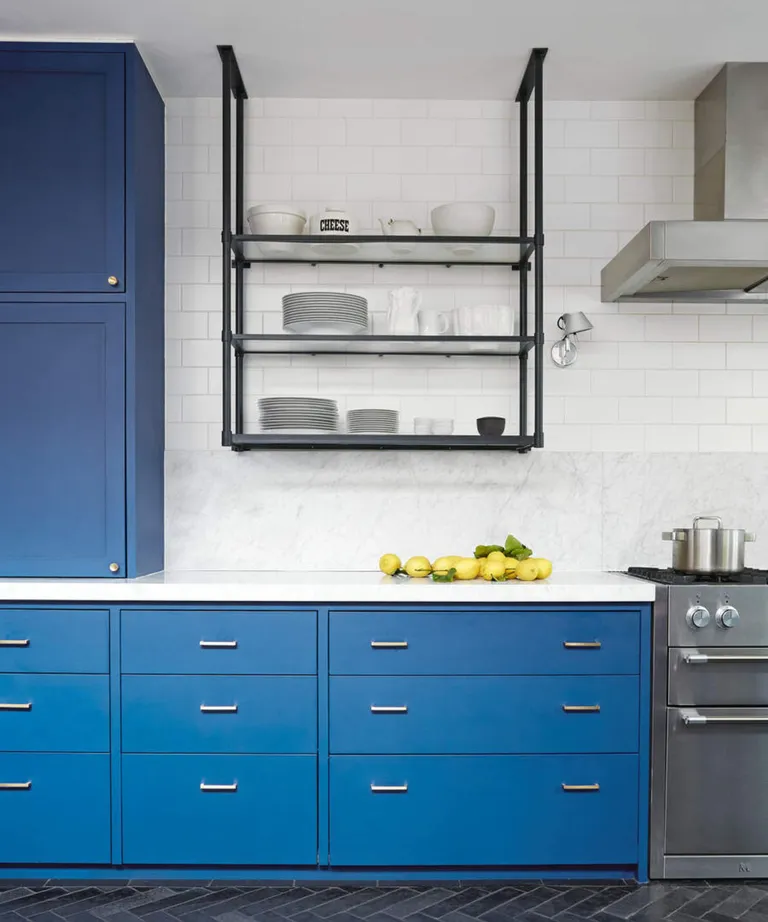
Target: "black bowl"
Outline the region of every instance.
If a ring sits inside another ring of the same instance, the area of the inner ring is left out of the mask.
[[[506,423],[505,418],[489,416],[476,419],[477,429],[480,435],[487,436],[501,436],[504,431]]]

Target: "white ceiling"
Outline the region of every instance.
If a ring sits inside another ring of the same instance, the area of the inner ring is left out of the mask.
[[[164,96],[212,96],[220,93],[220,69],[215,44],[233,44],[250,96],[505,98],[514,94],[531,46],[550,47],[545,73],[545,96],[551,99],[692,99],[724,61],[768,61],[768,2],[764,0],[0,0],[0,38],[109,39],[136,40]]]

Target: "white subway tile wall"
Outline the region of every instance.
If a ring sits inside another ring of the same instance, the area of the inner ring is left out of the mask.
[[[768,321],[763,308],[736,304],[601,304],[598,280],[602,266],[648,219],[692,216],[693,102],[592,102],[576,101],[545,104],[545,446],[552,451],[638,452],[768,451]],[[312,214],[328,205],[344,205],[357,216],[361,230],[378,230],[378,218],[405,218],[427,227],[431,207],[446,201],[485,201],[496,207],[498,231],[517,232],[517,117],[509,101],[249,99],[246,104],[245,207],[264,201],[290,201]],[[167,104],[167,447],[190,452],[220,447],[221,343],[220,301],[221,127],[219,99],[168,99]],[[340,409],[382,405],[400,410],[402,431],[411,431],[413,416],[455,417],[457,432],[474,432],[476,416],[504,415],[515,432],[518,405],[516,362],[504,359],[388,357],[278,357],[246,359],[246,424],[257,427],[257,398],[265,394],[321,394],[339,398]],[[517,303],[517,277],[506,269],[268,265],[246,271],[247,331],[281,332],[281,297],[288,292],[319,289],[349,291],[367,296],[376,332],[384,329],[388,290],[406,284],[420,288],[426,306],[448,310],[466,304]],[[565,310],[583,310],[595,327],[581,338],[578,364],[566,370],[549,362],[549,346],[557,337],[556,319]]]

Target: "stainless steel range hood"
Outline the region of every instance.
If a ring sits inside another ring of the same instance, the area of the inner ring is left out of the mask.
[[[633,300],[701,301],[710,300],[747,300],[768,302],[768,64],[726,64],[695,101],[694,221],[650,221],[608,264],[601,273],[602,301]]]

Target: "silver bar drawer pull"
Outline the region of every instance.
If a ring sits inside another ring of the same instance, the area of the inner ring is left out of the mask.
[[[24,782],[0,782],[0,790],[30,790],[32,785],[32,781],[28,781]]]
[[[216,793],[231,792],[236,792],[238,788],[237,782],[230,784],[208,784],[204,782],[200,784],[200,790],[203,792],[212,792]]]
[[[695,665],[711,663],[768,663],[768,655],[716,655],[695,653],[697,654],[688,654],[684,657],[686,664]]]
[[[375,641],[371,641],[371,648],[376,649],[408,649],[408,641]]]
[[[682,713],[683,720],[686,726],[705,726],[709,724],[732,725],[759,724],[768,724],[768,717],[764,716],[707,716],[699,714],[695,712],[691,713]]]
[[[0,703],[0,711],[30,711],[32,708],[32,702],[22,703]]]
[[[392,786],[371,784],[371,793],[407,793],[408,789],[408,783],[401,785],[396,785]]]
[[[565,642],[562,643],[565,649],[601,649],[602,645],[600,641]]]
[[[408,706],[381,706],[371,705],[370,710],[372,714],[404,714],[408,712]]]
[[[228,705],[210,705],[200,704],[200,711],[203,713],[238,713],[238,704]]]
[[[18,648],[23,647],[28,647],[30,643],[29,639],[0,639],[0,647],[14,647]]]
[[[562,783],[562,790],[565,792],[586,793],[591,792],[597,792],[601,789],[599,783],[589,784],[570,784]]]
[[[600,705],[563,705],[562,710],[566,713],[599,713],[601,709]]]
[[[237,648],[238,644],[237,640],[225,641],[213,641],[201,640],[198,645],[204,649],[233,649]]]

